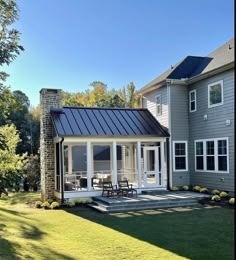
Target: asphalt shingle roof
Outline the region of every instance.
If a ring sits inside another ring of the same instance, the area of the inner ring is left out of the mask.
[[[174,65],[174,66],[163,73],[140,89],[138,92],[142,92],[152,86],[159,84],[164,80],[169,79],[178,79],[189,78],[209,72],[217,68],[219,68],[230,63],[234,62],[234,38],[231,39],[224,44],[212,52],[207,56],[203,57],[195,56],[188,56]]]

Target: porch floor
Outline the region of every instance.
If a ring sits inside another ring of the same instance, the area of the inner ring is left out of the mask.
[[[189,206],[193,205],[198,204],[199,200],[210,197],[210,195],[188,191],[179,192],[172,192],[166,191],[159,194],[138,194],[138,198],[130,197],[125,197],[111,198],[99,196],[100,197],[94,197],[94,203],[91,207],[101,212],[107,213],[111,212],[134,211],[147,209],[166,208],[170,207]]]

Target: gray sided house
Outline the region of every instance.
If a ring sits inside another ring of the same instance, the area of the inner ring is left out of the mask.
[[[218,189],[228,191],[234,193],[234,177],[235,173],[234,164],[234,69],[234,39],[232,39],[205,57],[188,56],[179,62],[174,66],[139,90],[139,92],[142,96],[142,107],[147,108],[162,125],[167,128],[170,135],[169,150],[169,178],[170,186],[195,185],[200,185],[212,189]]]
[[[139,193],[147,189],[166,190],[168,187],[167,156],[168,140],[169,136],[168,132],[160,124],[148,109],[122,109],[106,108],[60,107],[61,91],[57,89],[41,89],[40,94],[41,122],[41,137],[40,142],[41,164],[41,187],[43,200],[55,197],[62,200],[68,199],[85,198],[94,196],[98,196],[102,194],[102,182],[111,180],[114,185],[120,180],[127,180],[136,188]]]

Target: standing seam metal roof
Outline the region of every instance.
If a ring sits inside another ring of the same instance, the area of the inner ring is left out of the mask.
[[[60,136],[145,136],[168,137],[169,135],[167,131],[147,109],[116,108],[110,108],[68,107],[64,107],[61,109],[50,109],[51,116],[56,132]]]

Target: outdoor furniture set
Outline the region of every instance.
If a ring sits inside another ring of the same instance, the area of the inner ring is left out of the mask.
[[[102,196],[105,196],[113,198],[116,197],[137,197],[137,190],[132,187],[132,184],[129,184],[127,180],[123,180],[125,181],[118,181],[118,185],[112,185],[112,182],[103,182],[102,187],[103,187]]]

